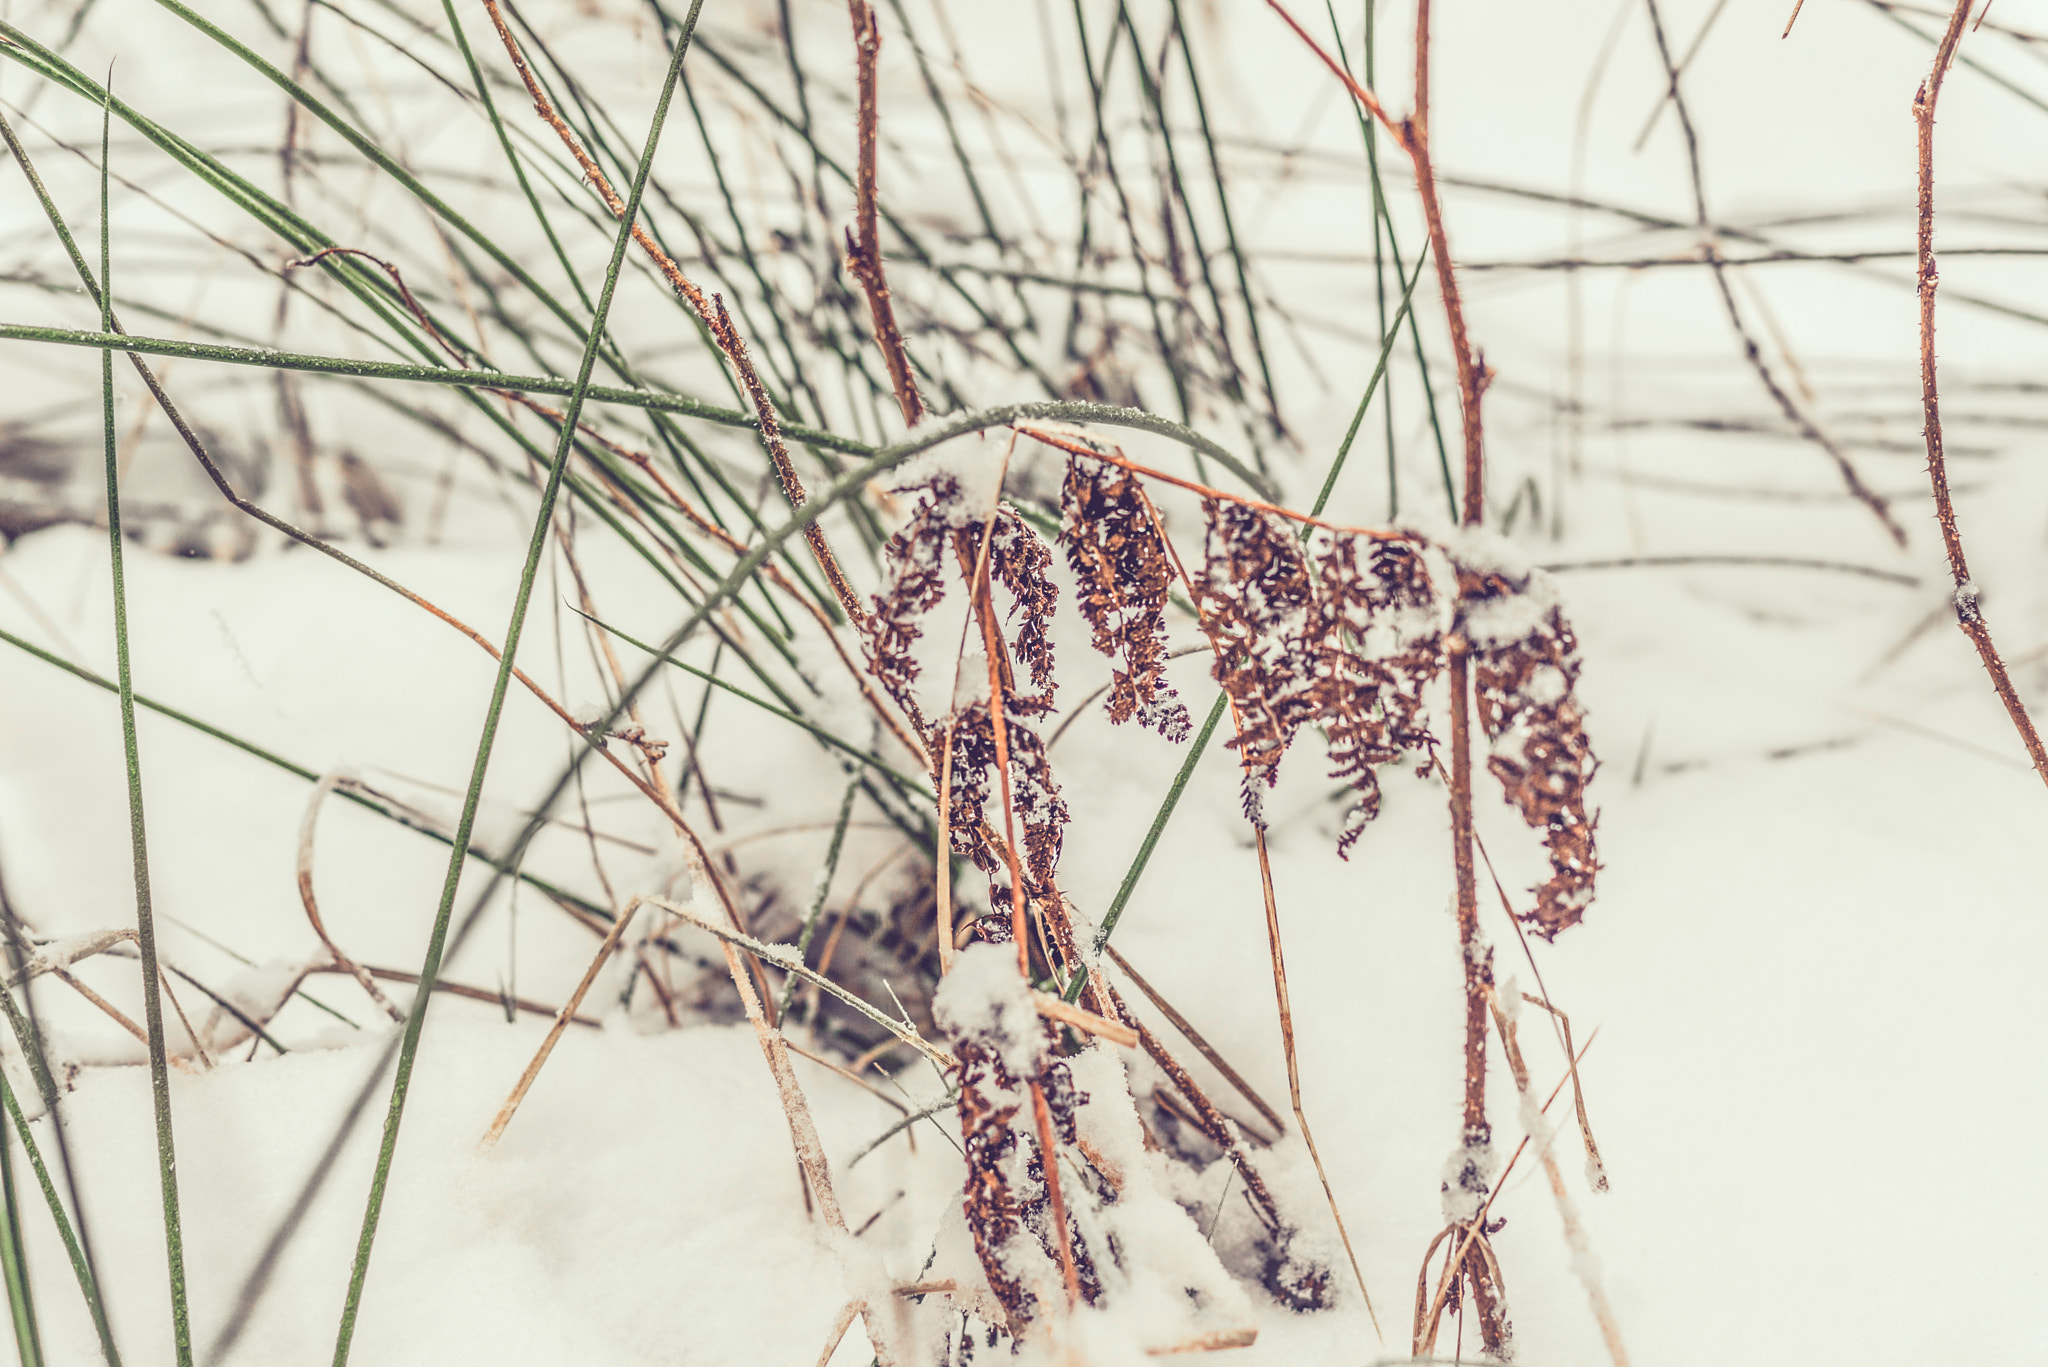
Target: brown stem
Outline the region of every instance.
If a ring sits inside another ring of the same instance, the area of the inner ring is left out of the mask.
[[[1414,165],[1458,375],[1465,462],[1463,521],[1466,526],[1478,526],[1484,519],[1484,454],[1480,404],[1488,376],[1482,363],[1476,358],[1468,336],[1429,148],[1430,0],[1417,0],[1414,109],[1405,141]]]
[[[733,367],[756,414],[760,435],[786,500],[794,510],[806,501],[803,486],[789,457],[772,403],[720,298],[703,294],[638,221],[630,225],[631,238],[705,327]],[[553,129],[614,218],[624,220],[626,204],[556,110],[527,65],[522,49],[507,25],[497,0],[483,0],[501,42],[533,101],[536,113]],[[848,619],[858,625],[865,622],[866,614],[830,548],[821,527],[815,521],[805,528],[804,537]]]
[[[1278,1136],[1285,1135],[1286,1125],[1278,1114],[1227,1061],[1191,1023],[1141,975],[1113,945],[1105,943],[1102,951],[1139,990],[1195,1048],[1253,1107]]]
[[[1187,1101],[1203,1134],[1225,1152],[1237,1171],[1260,1218],[1269,1231],[1277,1232],[1285,1228],[1278,1204],[1254,1163],[1236,1124],[1220,1111],[1178,1060],[1171,1055],[1153,1032],[1130,1013],[1113,987],[1092,978],[1116,1016],[1132,1022],[1139,1035],[1139,1045],[1165,1074],[1173,1087]]]
[[[1058,1170],[1058,1153],[1048,1107],[1040,1081],[1034,1077],[1029,1085],[1041,1155],[1044,1178],[1057,1236],[1057,1249],[1071,1307],[1078,1304],[1082,1297]]]
[[[311,927],[335,963],[353,976],[369,997],[396,1023],[404,1024],[406,1017],[376,985],[372,977],[337,945],[324,926],[314,893],[313,856],[318,816],[325,799],[340,781],[339,771],[331,771],[315,785],[309,797],[300,832],[297,867],[297,883],[303,908]]]
[[[1453,854],[1456,883],[1456,916],[1464,967],[1465,1019],[1463,1120],[1464,1143],[1470,1148],[1488,1144],[1491,1134],[1485,1103],[1485,1042],[1487,1019],[1485,993],[1492,985],[1491,950],[1479,939],[1471,778],[1469,646],[1456,637],[1448,645],[1451,702],[1450,791]]]
[[[1361,106],[1388,128],[1413,162],[1457,368],[1465,455],[1464,524],[1476,525],[1483,520],[1484,464],[1480,404],[1489,376],[1470,344],[1444,222],[1428,141],[1430,0],[1418,0],[1414,111],[1409,119],[1398,121],[1275,0],[1266,2],[1343,83]]]
[[[847,267],[864,288],[869,304],[875,335],[907,426],[915,427],[926,411],[913,376],[882,265],[876,204],[878,104],[877,58],[881,39],[872,7],[867,0],[848,0],[856,57],[858,101],[857,231],[847,232]]]
[[[1972,642],[2037,771],[2048,783],[2048,753],[1992,641],[1967,565],[1951,501],[1944,456],[1934,344],[1935,309],[1938,275],[1933,246],[1933,143],[1935,106],[1971,7],[1971,0],[1958,0],[1937,51],[1930,77],[1920,88],[1913,103],[1918,132],[1918,280],[1921,377],[1928,469],[1939,527],[1956,588],[1954,602],[1959,625]]]
[[[642,902],[636,897],[620,912],[576,988],[560,1010],[548,1033],[505,1101],[484,1136],[479,1147],[487,1150],[496,1143],[553,1051],[565,1029],[595,981],[600,971],[615,950]]]

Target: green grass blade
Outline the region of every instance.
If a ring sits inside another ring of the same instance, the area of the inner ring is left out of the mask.
[[[861,787],[857,779],[848,783],[836,820],[825,860],[815,880],[812,898],[801,928],[795,950],[796,960],[803,962],[817,930],[840,858],[855,799]],[[777,1012],[777,1020],[786,1019],[800,978],[793,974],[786,977]]]
[[[121,1360],[115,1346],[96,1279],[34,1139],[33,1133],[4,1074],[0,1074],[0,1100],[30,1162],[92,1318],[104,1358],[110,1367],[120,1367]],[[52,1125],[57,1123],[55,1111],[48,1111]]]
[[[1402,323],[1409,314],[1414,290],[1421,277],[1429,253],[1426,246],[1405,288],[1391,326],[1384,330],[1382,345],[1373,371],[1345,435],[1327,473],[1311,513],[1320,516],[1330,498],[1373,397],[1385,375],[1392,351],[1399,339]],[[1304,524],[1303,535],[1307,535],[1308,527]]]
[[[574,390],[569,397],[546,488],[542,494],[470,780],[432,932],[398,1055],[390,1103],[334,1351],[334,1367],[343,1367],[347,1362],[419,1043],[442,959],[467,845],[472,832],[535,581],[582,410],[653,161],[703,0],[693,0],[683,37],[676,46],[620,223],[604,284],[588,333]]]
[[[21,1364],[25,1367],[40,1367],[43,1361],[39,1327],[28,1281],[24,1246],[13,1167],[11,1139],[0,1131],[0,1199],[4,1199],[4,1224],[0,1224],[0,1277],[4,1277],[10,1316]]]
[[[161,984],[155,937],[130,649],[119,498],[119,468],[111,350],[101,351],[106,492],[118,689],[128,790],[132,860],[143,983],[142,988],[158,1155],[175,1357],[179,1367],[190,1367],[192,1356],[167,1059],[162,1016]],[[103,105],[100,177],[100,297],[102,330],[112,332],[110,207],[108,164],[112,110]]]
[[[28,979],[22,985],[27,1014],[16,1004],[10,991],[0,990],[0,1005],[20,1045],[48,1116],[76,1216],[76,1233],[51,1180],[39,1152],[7,1089],[4,1075],[0,1075],[0,1091],[15,1114],[24,1145],[64,1243],[109,1367],[121,1367],[94,1272],[94,1261],[80,1192],[59,1108],[59,1094],[34,1017],[34,980]],[[6,920],[6,960],[12,971],[19,973],[27,958],[18,920],[0,888],[0,913]]]

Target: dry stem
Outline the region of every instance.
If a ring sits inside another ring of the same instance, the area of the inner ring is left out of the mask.
[[[1659,53],[1667,71],[1667,98],[1677,115],[1686,145],[1697,224],[1704,256],[1716,282],[1718,293],[1750,366],[1787,421],[1831,458],[1849,492],[1871,510],[1898,546],[1905,546],[1908,537],[1882,496],[1870,489],[1844,451],[1799,405],[1780,384],[1764,358],[1760,346],[1742,316],[1727,276],[1727,269],[1709,225],[1697,136],[1678,82],[1683,65],[1673,60],[1656,0],[1645,0]]]
[[[1139,990],[1225,1079],[1244,1097],[1273,1129],[1276,1136],[1285,1134],[1286,1126],[1278,1114],[1220,1054],[1194,1026],[1141,975],[1113,945],[1105,943],[1102,950]]]
[[[1554,1196],[1572,1255],[1571,1265],[1582,1283],[1614,1367],[1628,1367],[1628,1359],[1611,1306],[1598,1279],[1586,1236],[1552,1150],[1552,1133],[1544,1126],[1540,1112],[1534,1113],[1529,1088],[1529,1073],[1519,1047],[1515,1022],[1502,1011],[1497,996],[1490,989],[1486,997],[1522,1102],[1525,1120]]]
[[[637,220],[630,227],[631,238],[694,313],[732,365],[757,417],[761,439],[773,465],[783,493],[792,510],[803,506],[806,494],[785,446],[775,410],[721,299],[704,295]],[[483,0],[501,42],[533,101],[536,113],[553,129],[615,219],[624,219],[626,204],[555,109],[528,66],[523,51],[507,25],[497,0]],[[867,616],[831,549],[820,526],[815,521],[804,528],[804,537],[840,605],[852,622],[862,624]]]
[[[376,985],[374,979],[337,945],[324,926],[314,893],[313,874],[313,855],[318,816],[326,796],[334,790],[341,778],[339,770],[332,770],[317,782],[310,795],[299,833],[297,883],[303,908],[314,932],[336,964],[349,973],[372,1000],[395,1022],[403,1024],[407,1015],[395,1006]]]
[[[885,276],[878,233],[876,201],[878,108],[877,65],[880,37],[872,7],[867,0],[848,0],[855,47],[858,99],[857,232],[847,232],[847,265],[867,295],[877,344],[882,353],[906,425],[914,427],[926,412],[914,379]]]
[[[1957,49],[1972,0],[1958,0],[1937,51],[1930,77],[1921,85],[1913,104],[1918,133],[1918,280],[1921,377],[1928,469],[1939,527],[1955,586],[1954,602],[1959,625],[1972,642],[2039,775],[2048,783],[2048,753],[1992,641],[1967,564],[1952,507],[1945,463],[1934,345],[1935,306],[1938,277],[1933,244],[1934,205],[1933,143],[1935,106],[1947,71]]]
[[[624,932],[642,903],[642,899],[636,896],[617,917],[575,990],[561,1008],[547,1035],[505,1101],[478,1146],[486,1151],[494,1145],[507,1126],[603,967],[617,947]]]
[[[1279,1017],[1292,1107],[1298,1129],[1313,1162],[1377,1336],[1384,1340],[1373,1302],[1326,1171],[1316,1148],[1302,1105],[1294,1029],[1265,829],[1255,826],[1254,831]]]

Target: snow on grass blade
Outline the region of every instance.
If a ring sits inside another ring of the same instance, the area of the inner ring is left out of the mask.
[[[129,639],[119,495],[119,470],[111,350],[100,352],[106,492],[118,689],[127,781],[139,949],[142,961],[143,997],[159,1167],[175,1356],[179,1367],[189,1367],[192,1359],[167,1061],[162,1014],[162,987],[155,939]],[[100,302],[102,330],[113,331],[108,157],[112,109],[103,104],[100,170]]]
[[[694,0],[682,40],[678,42],[656,107],[589,332],[532,533],[449,864],[413,1007],[409,1014],[398,1056],[390,1103],[334,1352],[335,1367],[347,1361],[419,1042],[443,954],[467,845],[472,831],[530,600],[580,416],[644,191],[702,0]]]

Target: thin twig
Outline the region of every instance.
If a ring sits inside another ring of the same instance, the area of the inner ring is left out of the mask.
[[[757,418],[761,439],[774,467],[781,490],[793,511],[804,506],[806,492],[783,443],[779,419],[746,349],[719,296],[708,296],[684,275],[678,265],[637,220],[630,227],[632,239],[701,322],[732,365]],[[626,203],[553,106],[529,67],[522,49],[506,23],[497,0],[483,1],[511,62],[532,98],[536,112],[555,132],[614,218],[625,221]],[[865,623],[866,614],[819,526],[815,521],[806,525],[802,533],[843,610],[854,624]]]
[[[1244,1097],[1273,1129],[1276,1136],[1285,1134],[1286,1126],[1279,1115],[1221,1055],[1194,1026],[1141,975],[1136,971],[1115,947],[1105,943],[1101,949],[1133,984],[1175,1027],[1218,1072]]]
[[[313,870],[314,843],[318,816],[326,796],[334,790],[342,776],[338,770],[331,770],[313,786],[300,829],[297,865],[297,883],[303,908],[314,932],[335,962],[352,976],[377,1005],[396,1023],[403,1024],[406,1014],[397,1008],[376,985],[375,980],[336,944],[324,926],[314,893]]]
[[[1971,579],[1951,501],[1944,455],[1934,341],[1935,311],[1938,274],[1933,245],[1934,207],[1933,145],[1935,109],[1946,73],[1955,55],[1973,0],[1958,0],[1934,59],[1932,71],[1915,96],[1914,113],[1918,131],[1918,252],[1920,361],[1927,463],[1937,519],[1955,586],[1954,601],[1958,624],[1971,641],[2038,774],[2048,783],[2048,753],[1994,645],[1979,603],[1979,592]]]
[[[1498,997],[1489,990],[1488,1001],[1493,1019],[1520,1096],[1524,1130],[1530,1134],[1554,1196],[1572,1255],[1570,1261],[1585,1290],[1614,1367],[1628,1367],[1628,1358],[1610,1305],[1600,1281],[1583,1227],[1552,1150],[1553,1134],[1534,1105],[1529,1089],[1529,1073],[1518,1044],[1515,1021],[1502,1010]],[[1575,1061],[1571,1071],[1576,1076]]]
[[[549,1031],[494,1119],[479,1145],[484,1150],[490,1149],[502,1134],[605,964],[616,949],[625,931],[642,903],[642,898],[634,897],[617,917],[574,991],[562,1007]]]
[[[1302,1104],[1295,1036],[1268,849],[1264,827],[1254,826],[1254,832],[1280,1025],[1292,1107],[1300,1135],[1311,1157],[1358,1284],[1377,1337],[1384,1340],[1369,1291],[1330,1182],[1313,1139]]]
[[[857,230],[846,233],[847,265],[867,295],[876,339],[907,427],[914,427],[926,413],[894,313],[894,309],[882,262],[877,223],[876,196],[878,124],[877,59],[881,40],[873,9],[867,0],[848,0],[855,49],[858,98]]]
[[[1657,0],[1645,0],[1655,41],[1667,74],[1667,96],[1679,120],[1686,148],[1695,210],[1695,221],[1705,259],[1713,274],[1717,291],[1751,369],[1788,421],[1830,457],[1848,490],[1871,510],[1897,545],[1906,546],[1907,536],[1883,497],[1863,483],[1862,476],[1836,441],[1819,426],[1778,382],[1738,306],[1709,220],[1697,134],[1679,82],[1681,68],[1670,50]]]

